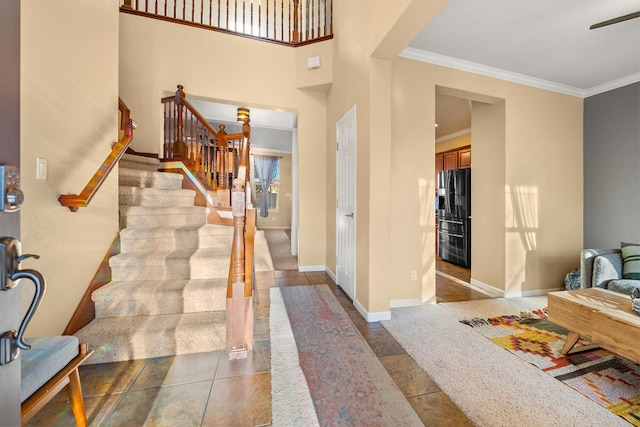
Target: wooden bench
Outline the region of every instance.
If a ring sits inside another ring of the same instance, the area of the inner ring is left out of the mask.
[[[31,346],[31,350],[23,351],[21,355],[22,376],[21,389],[21,424],[24,425],[60,391],[66,386],[71,406],[78,426],[85,427],[87,423],[78,368],[93,352],[88,350],[87,344],[78,344],[78,339],[73,336],[57,336],[29,339],[25,340]]]

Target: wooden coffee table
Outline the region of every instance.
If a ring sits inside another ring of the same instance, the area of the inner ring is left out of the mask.
[[[636,362],[640,363],[640,317],[631,310],[631,300],[630,296],[599,288],[589,288],[569,291],[554,292],[548,293],[548,319],[552,322],[564,327],[570,331],[561,352],[565,356],[581,337],[599,346]]]

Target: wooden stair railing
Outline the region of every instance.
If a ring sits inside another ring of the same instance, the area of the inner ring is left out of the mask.
[[[246,358],[253,347],[253,329],[254,323],[253,300],[253,264],[255,221],[256,209],[246,209],[248,196],[247,187],[250,132],[249,119],[245,118],[243,126],[243,135],[244,143],[240,158],[237,177],[234,181],[232,196],[232,208],[234,223],[234,233],[228,282],[227,287],[226,318],[227,324],[227,350],[230,359]]]
[[[242,132],[235,134],[227,134],[223,124],[217,132],[212,126],[185,97],[182,85],[178,85],[175,96],[163,98],[164,110],[164,162],[180,161],[181,165],[186,166],[188,174],[194,176],[199,183],[212,189],[229,189],[234,231],[226,296],[226,310],[227,332],[226,346],[230,359],[246,358],[253,347],[253,260],[256,210],[247,208],[247,201],[251,202],[250,191],[250,121],[248,116],[243,119]]]
[[[80,207],[86,207],[97,192],[111,171],[125,153],[133,137],[133,131],[137,125],[130,117],[130,111],[123,101],[119,98],[119,110],[121,114],[120,130],[124,133],[119,141],[114,144],[110,153],[89,181],[80,194],[61,195],[58,200],[61,205],[67,207],[73,212],[77,212]]]
[[[226,205],[230,206],[230,193],[234,180],[237,176],[239,161],[239,153],[243,151],[244,133],[226,134],[225,125],[220,125],[217,131],[185,97],[182,84],[178,86],[175,96],[161,98],[164,106],[164,130],[163,157],[164,161],[182,161],[201,181],[210,190],[230,190]]]
[[[333,35],[333,0],[204,0],[121,0],[121,12],[241,36],[294,47],[331,39]]]

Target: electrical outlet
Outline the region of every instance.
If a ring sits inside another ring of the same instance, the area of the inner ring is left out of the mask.
[[[417,272],[416,270],[412,270],[411,273],[411,279],[412,281],[416,281],[417,279]]]

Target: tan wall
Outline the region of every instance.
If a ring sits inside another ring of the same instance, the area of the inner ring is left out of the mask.
[[[184,85],[186,94],[213,100],[231,102],[250,107],[281,109],[298,113],[299,180],[299,262],[300,266],[326,265],[325,235],[326,231],[326,183],[324,179],[326,155],[325,93],[296,89],[295,49],[234,36],[129,15],[120,14],[120,95],[132,110],[132,117],[140,124],[132,145],[137,151],[158,152],[161,139],[162,111],[159,99],[164,94],[174,92],[177,84]]]
[[[504,161],[499,146],[484,148],[484,141],[491,139],[496,122],[481,124],[482,115],[474,115],[473,131],[474,197],[477,186],[481,196],[501,189],[505,194],[472,214],[474,253],[480,250],[491,251],[493,243],[502,241],[502,237],[483,234],[485,230],[503,230],[505,259],[498,271],[478,272],[483,279],[497,282],[488,284],[511,294],[520,292],[529,293],[561,287],[563,275],[572,268],[582,243],[582,99],[440,67],[404,59],[396,59],[393,69],[394,117],[401,118],[407,111],[433,127],[436,86],[441,86],[504,99]],[[391,275],[395,285],[390,300],[425,297],[433,287],[433,265],[427,255],[433,253],[434,240],[424,233],[424,222],[433,227],[434,212],[427,201],[426,218],[417,218],[414,212],[423,210],[416,200],[417,184],[424,173],[428,189],[433,188],[434,166],[432,159],[434,143],[433,132],[415,125],[410,131],[406,129],[408,123],[394,121],[392,137],[394,149],[392,169],[392,205],[397,204],[391,221],[403,223],[403,230],[398,237],[392,232],[391,253],[403,253],[402,257],[392,257]],[[485,164],[495,169],[496,179],[482,185],[475,185],[485,172]],[[427,277],[421,284],[410,282],[407,269],[419,266],[418,277]],[[496,135],[498,145],[502,137],[497,129]],[[498,247],[496,255],[501,258],[502,249]],[[474,200],[474,208],[483,200]],[[403,158],[395,162],[396,153]],[[477,225],[482,225],[483,232],[479,232]],[[504,185],[499,184],[503,173]],[[476,141],[476,126],[479,134]]]
[[[472,213],[471,270],[473,284],[479,282],[504,290],[505,276],[505,247],[504,243],[505,227],[503,214],[505,206],[504,190],[506,183],[505,101],[500,101],[493,104],[472,101],[472,127],[473,131],[472,160]]]
[[[391,144],[391,81],[390,64],[383,63],[395,57],[424,26],[444,5],[447,1],[429,2],[414,0],[380,3],[373,7],[365,0],[334,3],[334,31],[337,35],[334,41],[334,81],[327,98],[327,225],[326,242],[328,266],[335,273],[336,245],[335,232],[335,166],[336,162],[335,145],[335,124],[353,105],[357,105],[357,166],[356,189],[357,194],[356,249],[356,299],[369,313],[387,311],[389,307],[389,291],[391,278],[389,264],[383,261],[389,258],[391,232],[389,198],[396,189],[387,185],[377,186],[381,182],[391,183],[390,152],[396,147]],[[375,53],[377,61],[370,56]]]
[[[48,287],[41,306],[27,330],[29,337],[61,334],[118,231],[118,210],[117,171],[109,177],[88,207],[74,214],[57,202],[59,194],[79,193],[109,153],[113,142],[117,139],[118,85],[118,5],[111,0],[95,0],[90,3],[80,0],[69,0],[62,2],[21,2],[21,21],[21,158],[22,178],[25,200],[21,216],[23,252],[39,254],[41,259],[24,261],[22,268],[35,268],[45,275]],[[48,180],[36,180],[36,157],[48,159]],[[25,280],[22,300],[31,298],[33,286]]]
[[[252,150],[252,154],[258,154],[279,157],[280,176],[279,181],[278,210],[269,210],[268,218],[262,217],[258,214],[257,219],[257,227],[260,229],[266,229],[270,228],[279,229],[286,229],[291,228],[292,198],[292,158],[291,154],[259,150]]]
[[[295,54],[295,67],[296,87],[302,89],[317,90],[326,92],[330,87],[334,78],[333,73],[334,69],[333,60],[333,48],[334,42],[331,40],[321,43],[315,43],[299,47],[294,50]],[[320,57],[320,68],[307,69],[307,58]]]
[[[472,137],[471,133],[459,136],[440,142],[436,142],[435,147],[435,152],[439,153],[457,148],[471,145]]]

